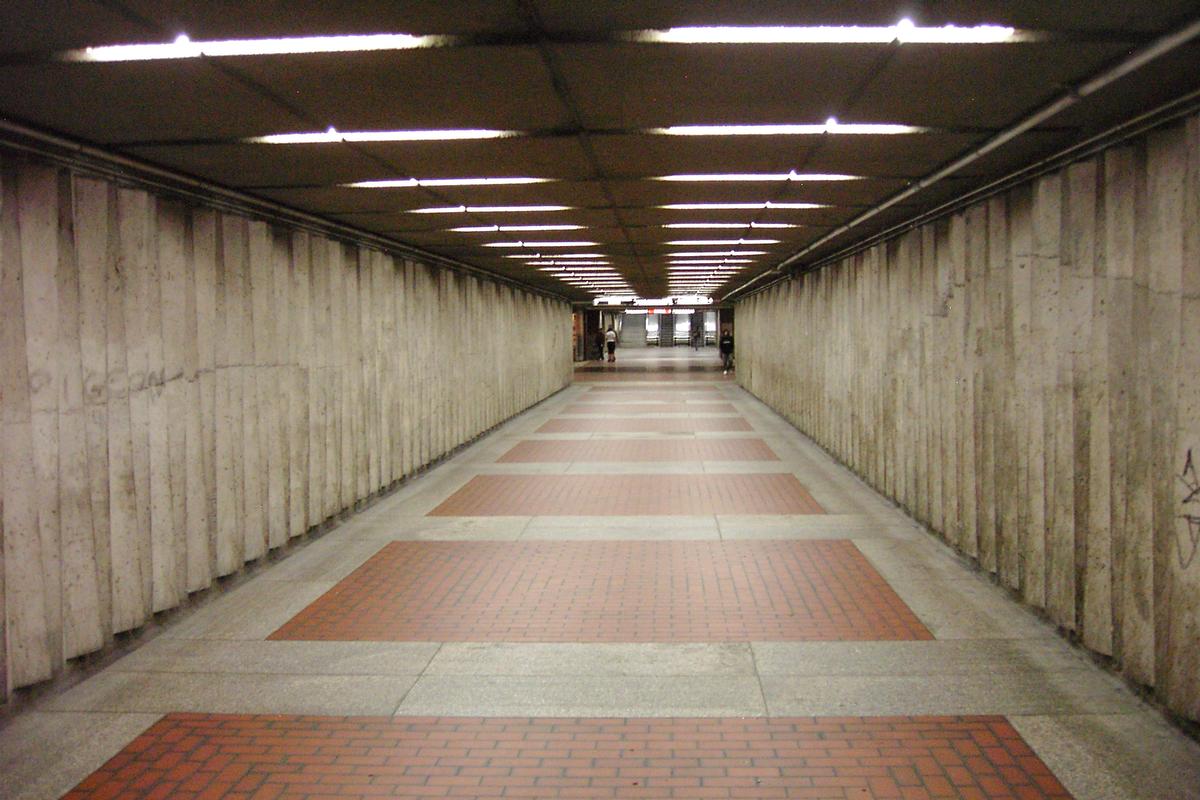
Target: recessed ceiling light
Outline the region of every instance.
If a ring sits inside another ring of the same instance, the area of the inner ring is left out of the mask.
[[[774,239],[719,239],[715,240],[672,240],[665,243],[672,246],[714,246],[763,245],[780,243],[780,240]]]
[[[445,45],[453,40],[449,36],[417,36],[406,34],[378,34],[193,41],[185,34],[180,34],[172,43],[149,43],[99,46],[65,51],[56,55],[59,60],[83,62],[108,62],[227,57],[235,56],[278,55],[417,49]]]
[[[596,253],[553,253],[546,256],[559,260],[563,259],[606,258],[606,254]],[[539,253],[527,254],[522,253],[520,254],[508,254],[504,256],[505,258],[531,261],[539,259],[544,256]]]
[[[653,43],[699,44],[881,44],[894,42],[909,43],[966,44],[997,44],[1027,40],[1032,35],[1006,26],[995,25],[923,27],[917,26],[910,20],[901,20],[899,24],[891,26],[701,26],[637,31],[630,37],[635,41]]]
[[[667,254],[668,258],[704,257],[721,256],[725,256],[736,257],[754,255],[768,255],[767,251],[749,250],[732,250],[728,251],[685,251]]]
[[[851,135],[884,135],[911,134],[929,132],[929,128],[899,124],[885,123],[841,123],[828,121],[823,124],[744,124],[722,125],[692,125],[650,129],[651,133],[666,135],[693,136],[783,135],[821,135],[828,134]]]
[[[504,185],[523,185],[550,182],[554,179],[526,177],[467,177],[461,178],[421,179],[413,178],[363,181],[341,184],[341,186],[356,188],[404,188],[427,187],[481,186]]]
[[[738,259],[728,258],[726,259],[705,259],[683,260],[672,260],[667,263],[673,266],[701,266],[713,264],[752,264],[755,259]]]
[[[561,247],[569,247],[592,246],[598,244],[597,242],[587,241],[536,241],[530,242],[518,241],[516,242],[497,242],[487,243],[482,246],[486,247],[497,248],[531,248],[544,247],[548,248]]]
[[[494,213],[551,212],[571,210],[571,206],[546,205],[499,206],[465,206],[437,207],[413,209],[409,209],[407,213]]]
[[[244,138],[242,142],[268,144],[295,144],[353,142],[393,142],[448,141],[505,138],[519,135],[518,131],[485,129],[404,130],[386,131],[355,131],[341,132],[332,128],[323,132],[303,132],[276,134]]]
[[[499,225],[459,227],[448,229],[453,232],[471,232],[475,233],[494,232],[552,231],[573,230],[581,230],[586,226],[570,224],[562,224],[560,225],[526,225],[504,226]]]
[[[682,174],[661,176],[654,179],[661,181],[684,182],[781,182],[786,181],[801,182],[844,181],[861,179],[862,176],[822,173],[797,173],[793,170],[787,173],[744,173],[722,174]]]
[[[748,223],[669,223],[661,226],[670,229],[742,229],[746,228],[759,229],[779,229],[796,228],[801,226],[790,223],[769,223],[752,222]]]
[[[763,202],[741,203],[684,203],[660,205],[659,208],[671,210],[763,210],[767,209],[788,210],[826,208],[830,206],[824,204],[810,203],[788,203],[769,201]]]
[[[535,265],[542,271],[554,272],[568,270],[573,270],[589,272],[594,272],[598,274],[616,274],[615,270],[605,264],[608,262],[564,262],[550,261],[548,262],[539,262]]]

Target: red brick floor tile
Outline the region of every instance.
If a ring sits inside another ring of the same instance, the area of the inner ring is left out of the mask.
[[[834,641],[927,640],[933,636],[852,543],[845,540],[786,541],[392,542],[270,636],[274,640],[381,641],[626,642]]]
[[[742,417],[695,417],[673,418],[633,417],[600,417],[596,418],[555,418],[549,420],[537,429],[536,433],[607,433],[612,432],[625,433],[667,433],[676,434],[706,432],[741,432],[753,430],[749,422]]]
[[[764,474],[519,475],[478,475],[430,512],[429,516],[580,516],[711,514],[820,514],[825,512],[791,473]]]
[[[566,407],[561,413],[569,415],[684,413],[702,414],[712,414],[737,413],[737,409],[732,403],[718,402],[635,402],[599,401],[597,402],[578,402]]]
[[[724,461],[779,461],[778,457],[762,439],[709,438],[705,439],[668,440],[650,439],[560,440],[521,441],[499,458],[498,462],[601,462]]]
[[[659,719],[547,718],[384,718],[177,714],[166,715],[69,794],[67,800],[178,798],[273,798],[283,800],[443,797],[610,798],[811,798],[829,800],[904,798],[978,798],[982,800],[1070,800],[1071,796],[1003,716],[848,718],[669,718]],[[981,751],[980,756],[962,757],[964,751]]]

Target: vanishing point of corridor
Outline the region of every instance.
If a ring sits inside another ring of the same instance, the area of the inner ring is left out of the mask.
[[[7,798],[278,798],[304,800],[383,797],[700,798],[1200,798],[1200,751],[1110,676],[721,373],[711,348],[621,350],[616,366],[591,361],[577,368],[575,382],[378,503],[195,611],[113,665],[19,718],[0,734],[0,795]]]

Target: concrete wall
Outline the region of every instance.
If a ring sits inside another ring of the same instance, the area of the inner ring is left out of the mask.
[[[567,304],[498,284],[248,218],[189,205],[0,154],[0,694],[53,677],[69,659],[104,648],[117,633],[130,630],[348,508],[570,383],[571,314]]]
[[[783,283],[737,304],[738,376],[743,385],[958,549],[1089,648],[1113,659],[1118,668],[1181,716],[1200,721],[1200,285],[1200,118],[1192,117],[903,235],[813,274]]]

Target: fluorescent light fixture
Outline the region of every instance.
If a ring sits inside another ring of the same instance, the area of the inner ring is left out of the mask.
[[[725,136],[770,135],[775,136],[836,134],[841,135],[888,135],[926,133],[930,128],[890,123],[840,123],[831,118],[822,124],[743,124],[721,125],[691,125],[649,129],[652,134],[687,136]]]
[[[802,182],[843,181],[862,179],[861,176],[842,174],[818,173],[798,173],[793,170],[787,173],[743,173],[721,174],[682,174],[659,176],[654,180],[677,182],[782,182],[787,181]]]
[[[193,40],[182,34],[170,43],[152,43],[99,46],[66,51],[57,55],[60,60],[82,62],[111,62],[241,56],[355,52],[418,49],[445,45],[452,40],[448,36],[422,36],[394,33],[389,34],[345,35],[223,40]]]
[[[563,259],[593,259],[606,258],[606,254],[596,253],[555,253],[545,256],[560,260]],[[520,254],[508,254],[504,256],[506,258],[533,261],[544,257],[541,253],[526,254],[522,253]]]
[[[571,271],[571,270],[593,272],[607,274],[616,274],[614,270],[604,262],[585,261],[577,262],[560,262],[550,261],[548,262],[538,262],[537,266],[542,271],[554,272]]]
[[[536,248],[543,247],[547,248],[562,247],[571,247],[592,246],[597,244],[597,242],[587,241],[535,241],[531,242],[519,241],[514,242],[497,242],[487,243],[482,246],[486,247],[497,248]]]
[[[571,210],[571,206],[549,205],[497,206],[465,206],[435,207],[415,209],[410,209],[407,213],[522,213],[551,212]]]
[[[737,257],[755,255],[768,255],[767,251],[749,250],[742,251],[734,250],[724,252],[708,251],[685,251],[668,254],[668,258],[703,257],[724,256]]]
[[[674,266],[702,266],[710,264],[754,264],[754,259],[750,258],[698,258],[698,259],[686,261],[667,261],[667,264]]]
[[[574,230],[581,230],[586,226],[571,224],[552,225],[527,225],[505,226],[496,225],[488,226],[477,226],[459,227],[448,229],[453,232],[469,232],[474,233],[497,232],[555,231]]]
[[[407,130],[381,131],[357,131],[341,132],[333,128],[323,132],[307,132],[276,134],[248,138],[241,140],[248,143],[275,144],[297,144],[343,142],[398,142],[467,140],[505,138],[519,135],[518,131],[506,130],[481,129]]]
[[[780,240],[774,239],[721,239],[717,240],[672,240],[665,243],[672,246],[696,246],[763,245],[780,243]]]
[[[980,25],[968,27],[949,25],[939,27],[915,25],[911,20],[906,19],[893,26],[703,26],[637,31],[632,36],[634,41],[653,43],[696,44],[883,44],[888,43],[995,44],[1025,40],[1029,36],[1011,27],[996,25]]]
[[[483,186],[508,185],[519,185],[543,183],[552,181],[552,179],[527,177],[495,177],[485,178],[474,177],[470,178],[457,178],[423,179],[412,178],[388,180],[374,180],[349,183],[340,185],[352,188],[405,188],[428,187]]]
[[[830,206],[824,204],[810,203],[789,203],[769,201],[763,202],[741,203],[685,203],[661,205],[657,208],[672,210],[764,210],[768,209],[791,210],[825,208]]]
[[[661,226],[670,229],[742,229],[746,228],[757,229],[781,229],[796,228],[801,226],[790,223],[769,223],[752,222],[748,223],[669,223]]]

